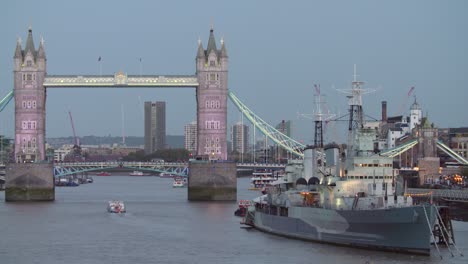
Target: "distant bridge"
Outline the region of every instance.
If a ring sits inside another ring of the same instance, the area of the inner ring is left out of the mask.
[[[120,162],[114,161],[112,162],[70,162],[54,163],[54,176],[57,177],[82,173],[102,171],[117,169],[135,170],[158,173],[167,173],[180,176],[188,176],[188,162]],[[250,163],[237,163],[237,169],[271,169],[273,170],[284,169],[285,164]]]

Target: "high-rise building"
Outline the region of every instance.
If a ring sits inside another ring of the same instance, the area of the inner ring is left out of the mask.
[[[191,153],[196,153],[197,149],[197,123],[198,122],[194,121],[189,124],[185,125],[184,129],[185,143],[185,149],[186,149]]]
[[[231,134],[232,150],[237,152],[241,154],[243,154],[247,153],[248,149],[249,137],[249,130],[248,126],[243,124],[239,122],[231,127]]]
[[[291,137],[291,122],[289,119],[288,121],[282,120],[275,128],[280,132],[289,137]]]
[[[149,154],[161,149],[165,148],[166,126],[165,102],[161,102],[145,102],[144,106],[145,120],[145,153]]]
[[[288,121],[282,120],[275,128],[280,132],[289,137],[291,137],[291,120],[286,120]],[[276,157],[277,162],[281,162],[282,160],[286,159],[288,155],[286,150],[285,149],[278,146],[277,146],[275,155]]]

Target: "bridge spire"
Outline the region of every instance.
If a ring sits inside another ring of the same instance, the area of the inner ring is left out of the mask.
[[[217,51],[216,43],[214,35],[213,31],[214,32],[213,28],[210,29],[210,33],[209,40],[207,46],[206,54],[208,57],[212,50],[213,51],[216,53]]]
[[[29,52],[27,51],[31,51],[31,53],[34,58],[36,58],[36,52],[33,39],[32,31],[32,27],[30,26],[28,31],[28,35],[24,52],[24,56],[25,55]]]

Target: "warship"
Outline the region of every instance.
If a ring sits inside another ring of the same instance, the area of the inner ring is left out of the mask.
[[[243,219],[242,224],[248,225],[265,232],[287,237],[346,246],[388,251],[404,252],[413,254],[430,255],[431,243],[435,241],[433,230],[440,215],[437,207],[429,201],[417,204],[411,196],[405,194],[406,185],[402,177],[398,175],[398,170],[393,168],[393,158],[380,156],[374,145],[377,133],[376,129],[365,126],[363,119],[360,82],[354,81],[350,98],[350,117],[347,149],[341,151],[337,145],[323,148],[323,143],[316,140],[314,146],[309,146],[304,149],[304,157],[300,160],[289,160],[286,169],[286,177],[267,190],[267,194],[254,199]],[[318,134],[316,125],[316,139]]]

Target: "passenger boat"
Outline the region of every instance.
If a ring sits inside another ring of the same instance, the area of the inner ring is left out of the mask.
[[[274,182],[280,179],[282,179],[283,175],[277,175],[276,178],[273,174],[273,171],[264,170],[260,170],[252,172],[251,183],[249,190],[262,190],[268,186],[269,186]]]
[[[161,172],[159,175],[160,178],[173,178],[174,176],[174,175],[169,173]]]
[[[95,175],[100,176],[108,176],[112,175],[108,172],[103,171],[103,172],[98,173]]]
[[[108,204],[107,208],[108,212],[113,213],[125,213],[126,211],[126,209],[123,201],[115,200],[111,201],[109,201]]]
[[[134,171],[128,175],[133,176],[145,176],[145,174],[143,172],[139,171]]]

